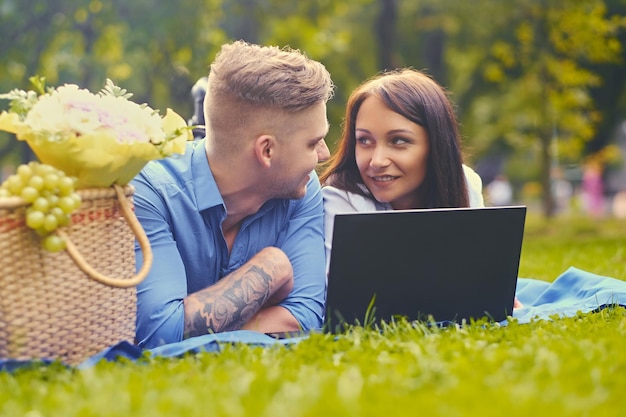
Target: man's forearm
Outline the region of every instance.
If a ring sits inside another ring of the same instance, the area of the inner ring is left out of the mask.
[[[186,338],[199,335],[239,329],[253,318],[269,300],[273,300],[275,294],[283,293],[286,287],[290,290],[293,283],[292,272],[288,258],[277,248],[268,248],[257,255],[239,269],[220,280],[214,285],[187,296],[184,301],[185,315],[184,333]]]

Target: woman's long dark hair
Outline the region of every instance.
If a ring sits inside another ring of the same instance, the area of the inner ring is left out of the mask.
[[[367,97],[376,96],[390,109],[424,128],[428,135],[430,149],[426,176],[420,190],[423,203],[423,208],[464,207],[469,206],[469,197],[462,162],[461,140],[455,113],[446,91],[431,78],[422,72],[409,68],[382,73],[364,82],[349,97],[339,145],[320,176],[322,184],[331,185],[344,190],[371,198],[374,198],[366,191],[356,163],[355,154],[356,143],[355,128],[356,117],[361,105]]]

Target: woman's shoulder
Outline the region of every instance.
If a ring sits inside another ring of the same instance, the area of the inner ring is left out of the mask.
[[[469,183],[479,185],[477,186],[482,187],[482,180],[478,173],[477,173],[470,167],[464,164],[463,167],[464,173]]]
[[[466,165],[463,165],[463,168],[468,188],[470,203],[470,207],[484,207],[484,199],[482,193],[482,180],[478,173],[476,173],[473,169]]]
[[[322,186],[322,194],[324,201],[324,207],[326,211],[339,212],[350,211],[348,212],[372,211],[377,210],[377,208],[374,200],[365,196],[359,194],[346,191],[333,186]]]

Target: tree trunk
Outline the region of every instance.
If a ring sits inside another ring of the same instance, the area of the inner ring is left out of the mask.
[[[540,140],[541,142],[541,183],[543,192],[542,205],[543,213],[545,217],[549,218],[553,216],[555,211],[555,206],[554,197],[552,191],[551,166],[552,161],[551,142],[550,134],[547,129],[543,129]]]
[[[395,32],[397,16],[397,9],[396,0],[380,0],[381,9],[376,24],[376,32],[378,37],[379,53],[379,67],[384,70],[387,69],[394,69],[396,66],[393,58],[395,47]]]
[[[550,79],[547,66],[547,60],[546,56],[550,53],[545,49],[549,48],[548,23],[546,16],[542,16],[538,22],[539,28],[538,38],[540,42],[539,47],[540,80],[541,84],[541,102],[543,107],[540,118],[538,131],[540,136],[541,155],[540,156],[540,170],[542,190],[542,201],[543,215],[547,218],[553,217],[555,210],[555,203],[552,191],[551,169],[552,167],[552,151],[551,147],[552,135],[552,121],[553,110],[549,100]],[[542,9],[547,10],[548,8],[545,0],[542,0]]]

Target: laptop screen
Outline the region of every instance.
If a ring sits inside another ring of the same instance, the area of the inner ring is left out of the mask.
[[[378,320],[390,321],[393,316],[403,316],[411,320],[460,321],[487,317],[500,322],[512,313],[523,237],[526,210],[524,206],[388,211],[364,213],[339,214],[335,216],[328,282],[326,323],[332,325],[342,322],[363,324],[368,312]]]

